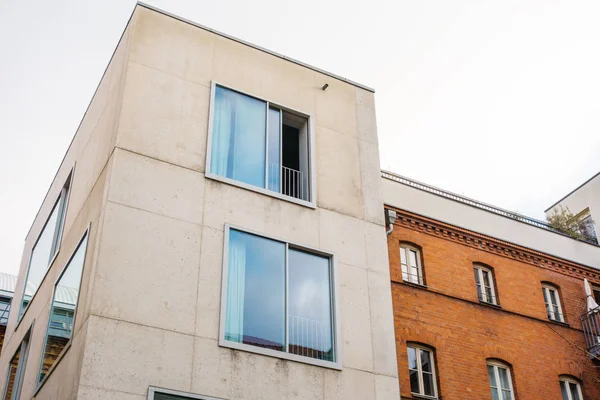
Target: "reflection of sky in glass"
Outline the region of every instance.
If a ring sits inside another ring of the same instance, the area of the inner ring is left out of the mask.
[[[54,301],[60,303],[69,304],[75,307],[79,293],[80,282],[85,259],[85,255],[88,239],[87,234],[76,251],[57,284],[55,297]]]
[[[288,258],[289,278],[288,282],[289,290],[288,301],[289,319],[290,351],[293,351],[292,346],[297,346],[294,351],[311,357],[331,360],[334,354],[321,354],[328,353],[332,350],[332,333],[330,283],[329,258],[306,253],[293,249],[289,249]]]

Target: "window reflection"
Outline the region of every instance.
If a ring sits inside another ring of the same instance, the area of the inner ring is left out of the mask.
[[[88,236],[86,234],[68,263],[62,275],[55,286],[54,293],[46,335],[43,358],[39,378],[39,382],[45,377],[72,338],[74,323],[74,318],[78,300],[81,279],[85,258]]]

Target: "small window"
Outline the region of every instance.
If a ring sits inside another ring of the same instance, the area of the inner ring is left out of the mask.
[[[431,349],[421,346],[413,344],[409,344],[407,347],[409,372],[411,392],[413,394],[435,398],[437,398],[437,385],[435,371],[434,353]]]
[[[188,393],[172,390],[160,388],[150,387],[149,389],[148,400],[219,400],[219,399]]]
[[[560,384],[561,392],[562,396],[562,400],[583,400],[583,397],[580,385],[577,381],[569,377],[561,376],[559,380]]]
[[[225,247],[224,297],[222,345],[284,358],[337,368],[337,357],[334,307],[335,303],[332,256],[283,242],[252,234],[228,227],[226,231],[227,243]]]
[[[49,216],[34,246],[30,257],[27,275],[24,288],[22,301],[19,314],[19,320],[24,313],[29,303],[37,291],[51,264],[58,252],[60,245],[65,217],[72,173],[71,173],[62,189],[59,197],[56,201]]]
[[[9,366],[3,400],[16,400],[20,399],[20,393],[23,380],[23,376],[28,354],[31,329],[25,336],[9,365]]]
[[[212,126],[209,155],[207,162],[207,170],[213,175],[249,188],[256,188],[276,193],[285,198],[292,198],[311,203],[312,195],[310,168],[310,159],[309,120],[307,116],[293,112],[263,100],[214,84],[213,87]]]
[[[498,304],[497,299],[495,293],[495,289],[493,275],[492,270],[489,268],[480,264],[474,264],[474,273],[475,279],[479,300],[483,302],[496,305]]]
[[[85,259],[88,237],[87,231],[65,267],[61,276],[55,285],[44,343],[44,351],[40,367],[38,382],[41,382],[45,378],[69,345],[73,334],[74,320],[77,307],[82,275]]]
[[[0,296],[0,325],[5,326],[7,325],[9,314],[10,314],[11,304],[12,299],[8,297],[6,297]]]
[[[509,366],[499,362],[488,361],[487,366],[488,375],[492,397],[493,400],[514,400],[514,392]]]
[[[557,288],[549,285],[542,285],[544,299],[547,311],[548,318],[553,321],[564,322],[564,317],[561,306],[559,294]]]
[[[420,255],[420,251],[416,247],[406,244],[401,244],[400,249],[400,256],[402,272],[402,277],[404,281],[422,285],[424,284]]]

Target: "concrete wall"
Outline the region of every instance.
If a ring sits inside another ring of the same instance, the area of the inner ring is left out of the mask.
[[[402,184],[386,178],[382,178],[382,194],[384,203],[393,206],[473,231],[572,261],[596,268],[600,268],[600,247],[595,246],[558,234],[490,212],[480,209]]]
[[[589,207],[590,213],[594,222],[595,231],[597,235],[600,235],[600,174],[598,174],[561,200],[546,211],[547,216],[552,214],[553,208],[561,205],[568,208],[575,215]]]
[[[119,123],[98,247],[78,399],[145,399],[150,385],[226,399],[324,399],[390,400],[399,398],[390,283],[380,191],[380,173],[373,93],[334,78],[146,8],[138,6],[131,23],[132,38]],[[341,331],[337,333],[341,346],[342,371],[225,348],[218,345],[224,229],[227,223],[336,254],[338,261],[338,285]],[[212,80],[314,116],[317,208],[305,207],[204,177],[208,127],[210,86]],[[320,90],[328,82],[328,91]]]
[[[123,36],[100,83],[26,238],[20,269],[0,361],[0,388],[4,388],[8,364],[28,330],[32,327],[29,354],[20,398],[32,398],[36,387],[54,285],[87,228],[90,227],[87,251],[72,344],[39,392],[36,398],[71,398],[77,391],[80,368],[87,329],[87,321],[96,253],[107,186],[107,179],[110,174],[109,158],[116,142],[116,130],[121,106],[120,101],[124,86],[129,42],[129,30]],[[47,274],[18,325],[17,320],[31,251],[60,192],[74,166],[74,172],[60,248],[57,256],[49,268]]]

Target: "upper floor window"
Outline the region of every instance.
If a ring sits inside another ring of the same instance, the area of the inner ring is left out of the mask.
[[[409,344],[407,347],[411,393],[414,394],[433,398],[437,398],[437,386],[433,351],[426,347],[414,344]]]
[[[50,306],[50,313],[47,328],[45,333],[44,350],[40,364],[40,370],[38,378],[38,382],[42,381],[63,354],[73,335],[74,323],[86,253],[88,238],[88,233],[86,232],[64,269],[54,288],[54,292]]]
[[[583,397],[580,385],[577,381],[569,377],[565,376],[561,376],[559,379],[562,397],[562,400],[583,400]]]
[[[494,282],[492,270],[489,268],[480,264],[474,264],[474,271],[475,279],[478,295],[480,301],[496,305],[498,304],[495,292]]]
[[[487,365],[488,375],[492,397],[493,400],[514,400],[514,391],[509,367],[505,364],[494,361],[488,361]]]
[[[56,201],[48,218],[31,252],[22,301],[20,309],[19,318],[23,315],[29,303],[37,291],[49,268],[57,254],[60,246],[70,187],[72,172],[62,189],[59,197]]]
[[[542,286],[544,299],[547,311],[548,318],[553,321],[564,322],[564,316],[562,311],[560,299],[558,291],[556,287],[545,284]]]
[[[408,244],[402,243],[400,246],[400,257],[402,272],[402,277],[404,281],[423,285],[424,284],[420,253],[419,249]]]
[[[16,400],[20,399],[20,394],[23,381],[23,377],[28,355],[31,329],[25,336],[10,362],[8,369],[7,380],[4,389],[4,394],[2,398],[5,400]]]
[[[213,84],[212,127],[209,155],[207,166],[208,174],[251,189],[276,194],[285,198],[293,198],[303,202],[312,202],[314,196],[311,183],[309,117],[300,113],[293,112],[271,103],[218,85]]]
[[[588,207],[574,217],[576,225],[575,228],[583,237],[585,239],[592,242],[597,244],[598,241],[593,221]]]
[[[313,250],[227,227],[224,263],[223,296],[221,345],[288,359],[337,368],[337,350],[333,264],[332,256]]]

